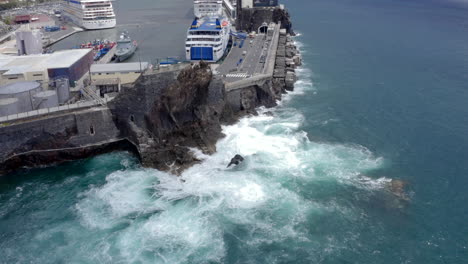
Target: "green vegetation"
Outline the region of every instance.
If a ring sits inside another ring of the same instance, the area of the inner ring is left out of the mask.
[[[20,3],[16,1],[10,1],[12,2],[0,4],[0,11],[1,11],[9,9],[15,8],[21,5],[20,4]]]
[[[30,6],[36,4],[51,2],[58,2],[58,0],[37,0],[34,2],[30,0],[24,1],[20,1],[10,0],[9,3],[4,3],[0,4],[0,11],[2,11],[14,8],[26,6]]]

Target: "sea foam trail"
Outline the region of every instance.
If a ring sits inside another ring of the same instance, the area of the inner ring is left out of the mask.
[[[276,263],[288,260],[288,254],[304,253],[303,248],[311,249],[305,259],[317,261],[315,253],[326,249],[332,252],[347,242],[331,237],[328,241],[320,241],[310,230],[310,225],[324,214],[331,213],[342,214],[344,218],[356,217],[354,212],[335,199],[333,193],[323,194],[323,186],[337,184],[367,190],[382,188],[384,180],[363,179],[363,174],[382,166],[383,160],[373,155],[370,151],[360,146],[311,142],[305,132],[299,129],[306,118],[297,110],[288,107],[288,101],[293,99],[295,95],[314,92],[310,70],[305,68],[298,71],[300,80],[296,85],[296,91],[288,95],[278,108],[272,109],[259,109],[259,115],[242,118],[237,124],[222,128],[226,136],[217,143],[217,153],[211,156],[199,155],[205,161],[185,171],[179,178],[169,174],[148,169],[118,171],[108,175],[104,186],[94,187],[84,193],[75,208],[83,226],[98,233],[112,231],[105,251],[95,253],[98,259],[119,259],[125,262],[158,263],[236,263],[230,260],[234,254],[254,263]],[[246,161],[238,167],[226,169],[230,159],[237,154],[244,156]],[[258,253],[271,246],[282,249],[269,251],[260,257]]]

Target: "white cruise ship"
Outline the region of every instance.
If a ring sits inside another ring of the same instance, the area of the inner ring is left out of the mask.
[[[210,17],[219,17],[223,15],[223,13],[222,0],[194,0],[194,13],[195,17],[200,18],[207,16]]]
[[[186,59],[192,61],[199,61],[201,60],[209,62],[217,62],[222,58],[226,51],[229,42],[231,26],[229,20],[225,18],[215,17],[205,17],[201,18],[196,17],[188,31],[186,43]]]
[[[103,29],[112,28],[116,26],[116,19],[111,0],[64,0],[62,14],[63,18],[69,20],[75,24],[83,28],[88,30]]]

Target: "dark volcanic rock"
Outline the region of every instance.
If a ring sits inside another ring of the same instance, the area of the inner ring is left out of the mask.
[[[273,9],[267,8],[249,8],[243,9],[239,12],[238,16],[237,25],[239,30],[243,30],[248,32],[257,31],[262,24],[265,23],[269,24],[271,22],[277,23],[281,24],[281,28],[286,29],[290,35],[294,35],[292,28],[292,23],[288,11],[279,7]]]
[[[22,168],[25,169],[34,168],[42,166],[48,166],[57,165],[65,162],[83,159],[115,151],[128,151],[138,156],[138,152],[133,144],[126,140],[121,140],[119,141],[104,143],[97,145],[82,146],[76,147],[56,149],[52,148],[48,150],[32,151],[12,156],[0,163],[0,176]]]
[[[240,164],[244,161],[244,159],[241,155],[237,154],[237,155],[234,156],[236,157],[233,157],[227,167],[228,168],[233,165],[237,165],[236,166]]]
[[[218,80],[214,79],[209,66],[205,62],[184,68],[180,73],[170,76],[166,73],[154,76],[149,80],[144,80],[144,78],[126,93],[122,93],[112,106],[112,110],[116,116],[125,116],[129,114],[135,118],[123,118],[118,125],[130,140],[140,149],[142,165],[176,173],[200,161],[193,154],[190,148],[197,148],[208,154],[214,153],[217,140],[222,137],[220,120],[222,116],[230,116],[224,114],[223,84]],[[138,103],[136,98],[145,98],[140,107],[136,106],[139,111],[135,112],[131,106]]]

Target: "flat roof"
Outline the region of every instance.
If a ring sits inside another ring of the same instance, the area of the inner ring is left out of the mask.
[[[150,63],[146,62],[141,62],[141,66],[139,62],[133,62],[131,63],[119,63],[99,64],[95,64],[91,65],[91,73],[109,73],[114,72],[112,73],[119,72],[140,72],[140,69],[144,71],[144,70],[148,69]]]
[[[12,83],[2,86],[0,86],[0,95],[16,94],[36,89],[40,88],[41,86],[38,82],[32,81],[21,81],[23,82],[18,82]]]
[[[20,56],[16,56],[0,55],[0,71],[4,71],[3,75],[14,75],[23,74],[27,72],[43,71],[48,69],[67,68],[71,67],[75,63],[82,58],[92,51],[91,49],[75,49],[69,50],[57,51],[53,53],[49,54],[44,54]]]

